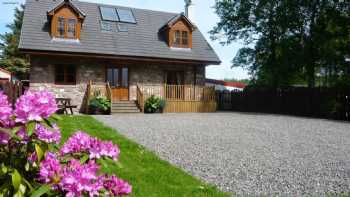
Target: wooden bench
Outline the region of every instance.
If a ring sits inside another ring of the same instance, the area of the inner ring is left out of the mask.
[[[69,98],[56,98],[56,102],[58,106],[58,109],[62,111],[66,114],[68,114],[67,108],[68,110],[69,108],[72,115],[74,114],[73,109],[73,108],[77,108],[77,105],[71,105],[71,99]]]

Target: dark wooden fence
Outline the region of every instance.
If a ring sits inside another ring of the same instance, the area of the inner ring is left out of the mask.
[[[0,91],[2,91],[8,96],[9,102],[13,104],[16,102],[17,98],[21,96],[23,94],[24,90],[24,88],[21,82],[17,81],[16,82],[6,81],[0,81]]]
[[[346,89],[328,88],[316,88],[312,89],[306,88],[283,88],[279,89],[263,88],[255,88],[249,87],[242,92],[236,91],[228,92],[230,91],[218,92],[216,93],[218,106],[218,110],[229,110],[245,112],[273,113],[280,114],[285,114],[301,116],[306,116],[337,119],[346,120],[350,120],[350,88]]]

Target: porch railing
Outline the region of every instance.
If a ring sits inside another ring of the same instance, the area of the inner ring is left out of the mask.
[[[153,95],[161,98],[165,99],[167,104],[166,107],[165,112],[211,112],[216,110],[216,98],[215,91],[214,87],[199,86],[191,85],[157,85],[149,84],[145,85],[141,84],[137,84],[137,101],[143,112],[143,106],[146,99]]]
[[[89,110],[90,100],[93,98],[94,94],[98,93],[110,100],[112,99],[112,95],[111,88],[109,83],[94,83],[94,82],[90,80],[87,84],[87,86],[85,94],[83,101],[83,109],[85,113],[89,113]]]
[[[137,104],[141,111],[144,112],[144,96],[139,86],[137,86]]]

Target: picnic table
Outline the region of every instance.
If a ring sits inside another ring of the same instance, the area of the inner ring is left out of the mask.
[[[71,99],[69,98],[56,98],[56,102],[58,106],[58,108],[59,110],[65,112],[63,113],[68,114],[68,110],[66,109],[70,109],[70,111],[72,115],[74,114],[73,109],[73,108],[77,108],[77,105],[72,105],[71,103]]]

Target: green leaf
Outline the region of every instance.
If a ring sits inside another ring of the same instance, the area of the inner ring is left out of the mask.
[[[62,120],[62,119],[59,115],[55,114],[54,114],[50,116],[52,117],[50,118],[52,118],[57,121]]]
[[[14,127],[12,130],[12,133],[15,134],[19,131],[21,127],[19,125],[18,127]]]
[[[8,168],[3,164],[2,163],[1,170],[5,175],[8,171]]]
[[[19,192],[20,190],[22,194],[25,194],[26,190],[26,186],[22,184],[20,184],[19,188]]]
[[[47,193],[51,190],[51,186],[49,185],[42,185],[41,187],[36,190],[36,191],[31,194],[31,197],[39,197]]]
[[[22,191],[18,190],[17,193],[14,194],[13,197],[24,197],[24,193],[23,195]]]
[[[47,125],[48,126],[51,128],[53,127],[51,123],[48,119],[44,119],[44,121]]]
[[[17,170],[15,169],[13,173],[12,174],[12,184],[16,192],[17,191],[18,191],[20,187],[21,183],[21,176]]]
[[[26,184],[29,188],[31,192],[35,189],[33,187],[23,176],[22,179]]]
[[[35,144],[35,148],[38,159],[38,161],[41,161],[44,155],[44,152],[38,144]]]
[[[27,124],[26,127],[27,134],[30,136],[33,134],[36,123],[35,122],[31,122]]]
[[[83,164],[89,159],[89,156],[88,155],[84,155],[80,160],[80,163]]]
[[[28,171],[29,171],[30,164],[28,163],[30,162],[26,162],[25,166],[25,170]]]

